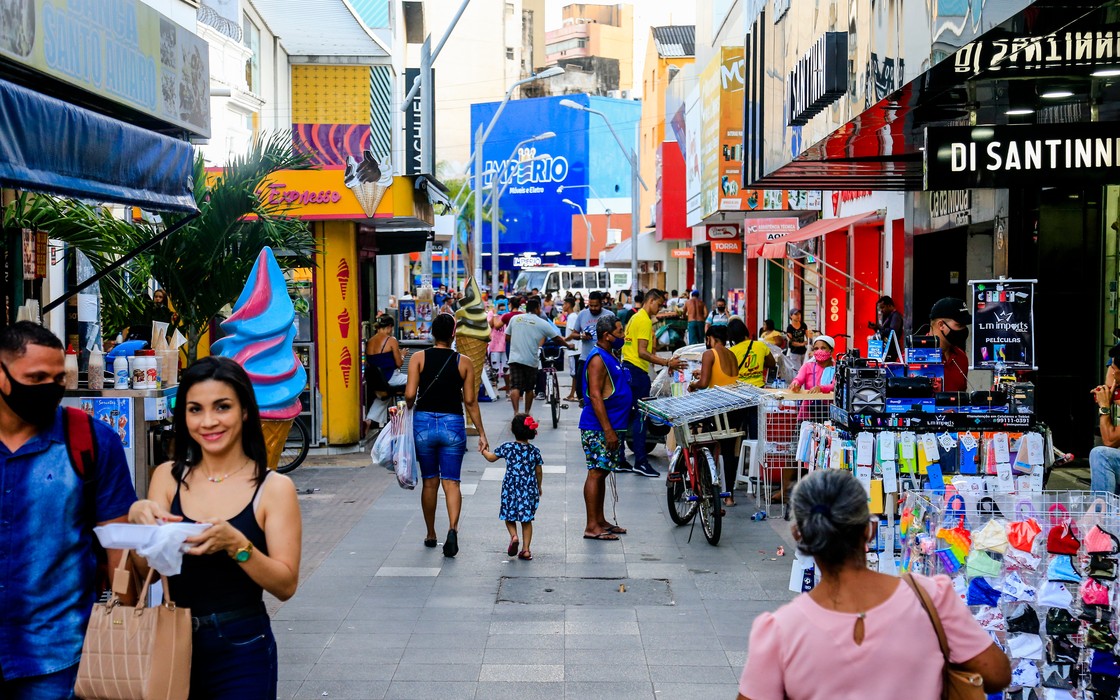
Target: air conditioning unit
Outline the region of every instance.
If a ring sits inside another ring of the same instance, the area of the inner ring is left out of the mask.
[[[664,270],[662,268],[663,264],[662,261],[653,261],[650,263],[651,267],[650,272],[655,273],[660,273]]]
[[[619,91],[615,91],[620,93],[619,95],[620,99],[628,100],[632,99],[632,90],[621,90]]]
[[[608,228],[606,234],[606,246],[618,245],[621,241],[622,230],[615,228]]]
[[[649,262],[639,262],[639,274],[647,274],[649,271]]]
[[[608,97],[616,99],[622,99],[623,91],[619,90],[609,90],[608,93]]]

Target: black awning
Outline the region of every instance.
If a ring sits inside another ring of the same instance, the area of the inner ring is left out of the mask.
[[[154,211],[193,211],[197,209],[193,191],[194,150],[189,143],[126,123],[33,91],[0,79],[0,185],[13,188],[143,207]]]
[[[363,224],[358,227],[358,251],[366,256],[406,254],[416,252],[420,252],[425,249],[427,242],[434,239],[434,232],[429,229],[405,229],[381,230],[375,227]]]

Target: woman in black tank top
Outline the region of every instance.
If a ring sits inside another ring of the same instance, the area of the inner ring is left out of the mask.
[[[458,522],[461,509],[460,472],[466,449],[466,435],[463,414],[464,405],[479,433],[479,451],[485,451],[488,446],[476,398],[472,391],[464,391],[464,387],[474,387],[475,366],[450,348],[456,323],[451,315],[441,314],[431,323],[434,347],[418,353],[410,360],[405,395],[406,402],[414,409],[413,426],[417,459],[423,481],[422,507],[427,530],[424,546],[436,547],[435,515],[439,486],[443,486],[449,519],[449,529],[443,548],[443,555],[454,558],[458,551]]]
[[[191,609],[193,628],[190,698],[212,700],[275,700],[277,692],[277,649],[263,600],[264,589],[283,601],[296,593],[301,547],[301,519],[295,488],[287,477],[269,471],[258,405],[248,376],[240,365],[227,358],[207,357],[193,364],[182,376],[174,418],[175,460],[159,466],[152,475],[148,500],[137,502],[130,511],[130,522],[153,524],[158,517],[169,521],[206,522],[212,525],[200,535],[188,539],[180,574],[168,578],[168,596],[179,606]]]

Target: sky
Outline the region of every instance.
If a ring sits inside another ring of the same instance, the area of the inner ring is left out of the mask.
[[[695,9],[696,3],[679,0],[630,0],[629,4],[634,6],[635,35],[634,58],[635,76],[642,76],[649,27],[674,24],[679,25],[693,24],[695,20]],[[562,8],[570,4],[575,4],[570,0],[546,0],[546,31],[562,27]],[[608,0],[591,0],[592,3],[605,4],[616,4]],[[634,85],[641,85],[640,81],[636,81]]]

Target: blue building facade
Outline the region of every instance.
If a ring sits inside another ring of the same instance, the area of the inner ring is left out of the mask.
[[[515,271],[514,259],[531,253],[545,264],[583,264],[583,252],[577,251],[573,262],[572,239],[573,216],[579,213],[563,199],[568,199],[587,210],[591,191],[598,193],[596,199],[618,213],[630,212],[630,168],[604,121],[596,115],[559,105],[564,98],[605,113],[624,144],[635,149],[641,110],[640,102],[583,95],[512,100],[499,117],[483,149],[483,172],[494,169],[507,187],[499,202],[503,229],[499,236],[500,270]],[[471,138],[480,125],[485,128],[497,110],[499,103],[482,103],[471,107]],[[490,270],[491,235],[489,222],[483,222],[483,267]],[[518,154],[513,151],[519,142],[550,130],[556,137],[523,146]],[[483,178],[486,196],[490,193],[491,175]]]

